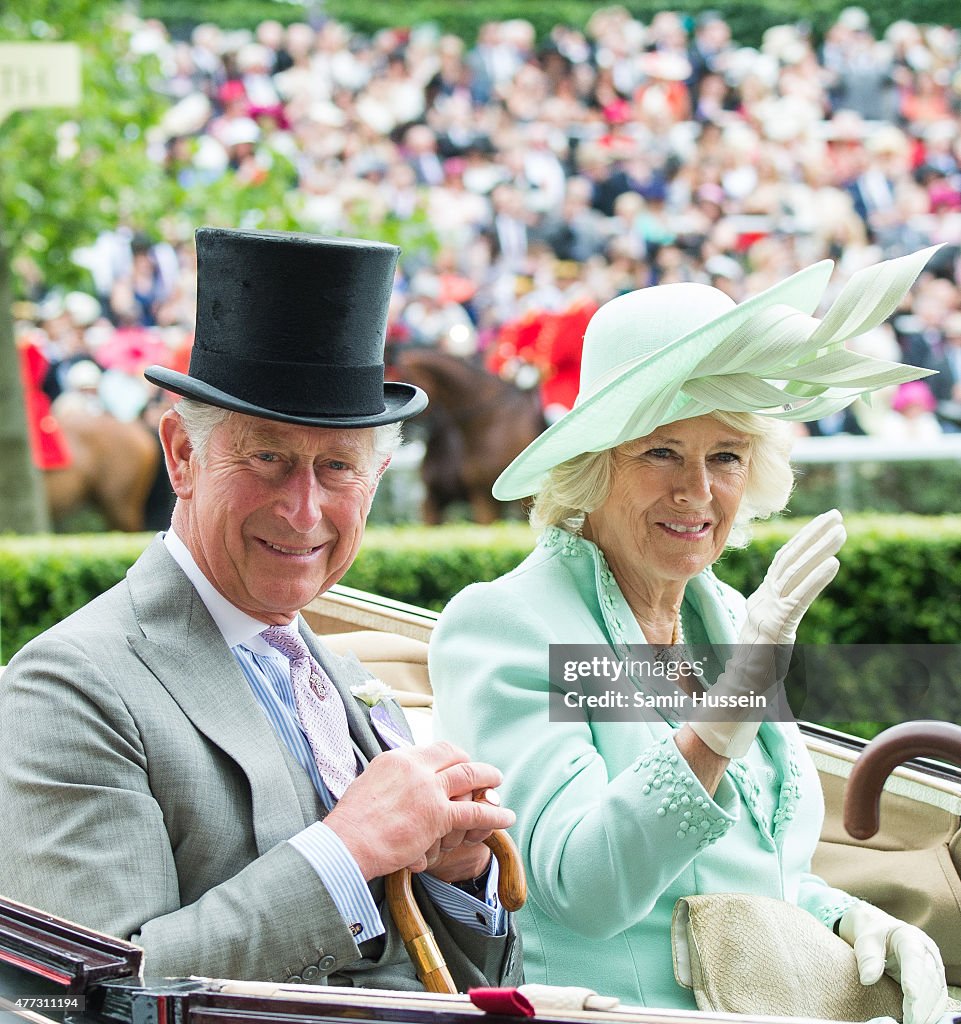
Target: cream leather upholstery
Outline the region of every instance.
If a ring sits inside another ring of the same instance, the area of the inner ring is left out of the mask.
[[[335,653],[341,655],[352,652],[369,672],[391,687],[404,710],[416,742],[420,744],[430,743],[432,739],[431,709],[433,701],[428,674],[427,657],[428,644],[422,640],[378,630],[360,630],[354,632],[327,634],[322,639],[324,644]]]

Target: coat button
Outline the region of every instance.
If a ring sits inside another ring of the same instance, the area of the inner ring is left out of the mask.
[[[319,968],[315,965],[308,965],[303,969],[302,974],[303,980],[308,983],[313,983],[317,979],[320,974]]]
[[[322,957],[319,961],[317,965],[321,971],[329,971],[333,969],[336,964],[336,960],[334,956],[329,954]]]
[[[285,983],[290,984],[298,984],[302,983],[303,979],[300,975],[292,975],[285,979]]]

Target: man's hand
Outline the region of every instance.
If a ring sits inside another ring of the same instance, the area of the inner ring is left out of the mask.
[[[491,852],[483,843],[475,844],[464,843],[448,851],[440,846],[435,857],[428,857],[427,871],[436,878],[450,883],[467,881],[485,874],[490,864]]]
[[[416,873],[429,869],[445,882],[479,875],[486,865],[488,850],[479,844],[495,829],[509,828],[515,821],[514,812],[485,801],[474,801],[473,792],[499,786],[502,774],[491,765],[471,761],[462,750],[444,741],[425,746],[391,750],[375,757],[347,790],[324,821],[347,846],[367,881],[405,867]]]
[[[438,841],[427,854],[427,871],[438,879],[452,883],[468,881],[487,872],[492,852],[483,843],[492,832],[485,830],[475,830],[468,832],[459,830],[449,834]],[[499,807],[499,799],[494,791],[486,790],[481,792],[454,798],[460,800],[480,799]]]

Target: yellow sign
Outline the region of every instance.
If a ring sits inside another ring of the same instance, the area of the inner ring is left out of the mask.
[[[0,43],[0,124],[12,111],[42,107],[71,106],[79,103],[81,96],[81,59],[79,46],[72,43]]]

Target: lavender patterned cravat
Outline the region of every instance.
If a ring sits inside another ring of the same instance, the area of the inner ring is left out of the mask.
[[[292,684],[297,711],[318,768],[325,783],[335,798],[339,799],[356,775],[356,761],[350,738],[345,709],[339,693],[323,670],[312,657],[303,639],[294,627],[269,626],[260,633],[268,644],[289,659]]]

